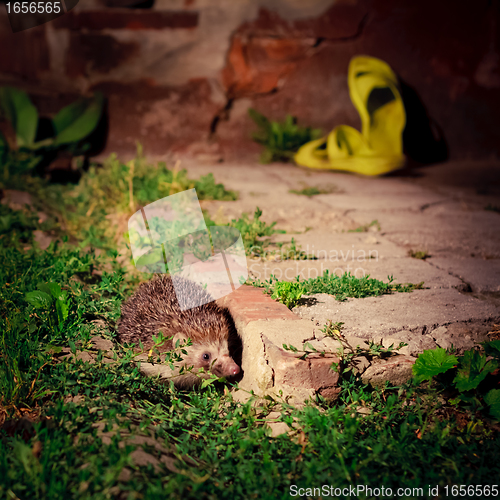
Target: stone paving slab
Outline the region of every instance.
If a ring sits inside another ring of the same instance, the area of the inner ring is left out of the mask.
[[[395,243],[409,249],[418,250],[426,250],[432,256],[452,257],[500,258],[500,215],[494,212],[483,210],[479,211],[457,210],[455,203],[440,205],[422,212],[410,213],[393,212],[379,213],[375,217],[373,211],[356,212],[356,217],[364,224],[368,223],[375,218],[380,222],[383,235]]]
[[[500,292],[500,260],[496,259],[487,259],[468,258],[462,259],[448,257],[450,258],[430,258],[427,261],[438,269],[443,270],[451,275],[455,275],[464,282],[470,285],[472,291],[481,293],[496,292]]]
[[[288,234],[279,234],[274,237],[272,241],[290,243],[292,236],[295,241],[296,245],[300,245],[300,249],[306,253],[311,254],[321,259],[334,260],[338,262],[357,261],[361,261],[375,257],[396,257],[405,258],[409,255],[407,251],[380,234],[375,226],[364,232],[332,232],[319,228],[315,228],[305,233],[292,235]]]
[[[407,330],[414,332],[429,331],[441,325],[457,322],[464,322],[476,320],[485,321],[497,321],[500,317],[500,308],[485,301],[474,297],[469,294],[463,294],[454,289],[431,289],[429,290],[415,290],[409,293],[397,293],[389,295],[359,299],[350,298],[343,302],[336,301],[331,295],[319,294],[310,296],[318,301],[315,305],[307,306],[298,306],[293,309],[301,318],[313,320],[319,324],[324,324],[329,320],[336,322],[344,322],[344,332],[348,334],[368,339],[395,336],[396,331]]]
[[[408,185],[403,186],[384,183],[377,183],[381,180],[377,178],[369,189],[357,189],[355,193],[349,192],[345,192],[334,195],[322,194],[317,196],[318,200],[335,209],[360,212],[368,211],[371,212],[375,210],[381,213],[399,212],[402,211],[417,212],[424,209],[429,206],[438,205],[446,202],[446,197],[432,192],[429,192],[419,187]]]
[[[450,274],[445,270],[440,269],[420,259],[381,258],[379,259],[369,259],[359,262],[348,259],[347,262],[334,260],[292,260],[279,262],[255,260],[248,260],[248,267],[250,275],[254,278],[262,280],[268,280],[272,274],[279,279],[293,281],[298,275],[302,279],[307,279],[319,277],[327,270],[333,274],[341,275],[346,271],[359,278],[368,275],[373,278],[387,282],[390,275],[394,278],[394,283],[412,283],[417,284],[424,282],[424,287],[433,289],[438,288],[462,288],[463,283],[461,279]]]

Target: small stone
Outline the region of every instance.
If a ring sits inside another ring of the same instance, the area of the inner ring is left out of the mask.
[[[129,468],[124,467],[118,476],[118,481],[123,482],[128,482],[130,479],[132,475],[132,473]]]
[[[76,359],[93,364],[95,361],[92,355],[88,352],[84,351],[77,352]]]
[[[410,355],[410,350],[408,346],[406,346],[396,350],[397,347],[403,342],[401,339],[393,337],[385,337],[387,338],[382,338],[382,344],[385,349],[389,349],[392,346],[394,352],[399,354]]]
[[[364,406],[359,406],[356,408],[356,412],[359,414],[364,415],[369,415],[373,412],[372,411],[370,408],[362,407]]]
[[[113,343],[109,340],[103,338],[99,336],[95,336],[91,338],[91,341],[93,345],[93,349],[95,349],[105,351],[109,351],[113,349]]]
[[[267,425],[271,430],[271,437],[276,437],[280,435],[288,433],[290,431],[290,427],[284,422],[268,422]]]
[[[415,359],[411,357],[402,355],[397,355],[384,360],[376,360],[365,372],[362,376],[362,381],[365,383],[370,383],[373,387],[382,388],[385,386],[386,381],[390,382],[392,385],[397,386],[402,385],[412,378],[412,369]]]
[[[41,250],[46,250],[49,246],[52,241],[54,240],[52,239],[54,238],[40,230],[34,230],[33,233],[34,240],[36,241]]]
[[[345,339],[348,343],[354,350],[358,346],[362,349],[367,349],[369,348],[369,344],[363,339],[358,337],[350,336],[345,336]]]
[[[129,456],[133,464],[138,467],[146,467],[151,464],[156,471],[158,471],[160,467],[159,466],[160,462],[157,458],[141,449],[133,450]]]
[[[438,345],[434,341],[431,336],[427,335],[423,336],[417,336],[415,339],[408,342],[408,346],[404,348],[405,352],[400,352],[404,350],[402,349],[399,351],[401,354],[405,354],[416,357],[420,354],[424,352],[424,350],[434,349]]]

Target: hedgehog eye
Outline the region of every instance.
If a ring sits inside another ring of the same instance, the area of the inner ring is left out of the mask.
[[[202,359],[205,361],[208,361],[210,359],[210,355],[209,353],[205,353],[202,355]]]

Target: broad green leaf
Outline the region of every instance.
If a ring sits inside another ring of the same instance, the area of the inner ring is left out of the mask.
[[[486,355],[495,357],[500,360],[500,340],[495,340],[493,341],[487,342],[483,342],[482,344],[485,351]]]
[[[7,118],[11,124],[16,134],[17,143],[19,147],[31,147],[35,139],[38,123],[38,113],[28,96],[24,91],[11,87],[0,87],[0,104]]]
[[[104,103],[104,96],[100,93],[96,93],[92,99],[87,99],[84,107],[81,102],[73,103],[60,111],[53,120],[54,126],[56,133],[54,145],[60,145],[78,142],[88,136],[96,127],[101,117]]]
[[[64,297],[60,296],[56,301],[56,309],[58,317],[58,320],[59,324],[63,323],[66,319],[68,316],[69,308],[69,304],[65,301]]]
[[[44,352],[53,353],[55,353],[56,354],[61,352],[62,350],[62,346],[52,345],[53,344],[49,344],[44,347]]]
[[[490,412],[496,419],[500,420],[500,389],[493,389],[488,392],[484,397],[485,401],[490,407]]]
[[[63,108],[58,112],[52,120],[54,131],[56,136],[62,132],[76,121],[85,111],[89,104],[89,98],[81,97],[74,102]]]
[[[51,296],[43,291],[38,290],[36,291],[28,292],[25,296],[26,301],[32,305],[36,308],[43,309],[48,309],[51,305],[53,300]]]
[[[430,380],[432,377],[445,372],[454,367],[458,362],[457,358],[453,355],[447,354],[445,349],[441,348],[437,348],[432,350],[426,350],[421,354],[419,356],[413,366],[413,373],[415,381],[419,383],[425,380]]]
[[[454,381],[455,385],[459,391],[463,392],[474,389],[483,381],[487,374],[493,371],[498,367],[498,363],[492,360],[486,362],[486,356],[481,354],[475,350],[469,350],[471,351],[466,351],[461,359],[460,366]]]
[[[52,283],[46,283],[40,282],[37,284],[37,288],[42,291],[50,295],[54,298],[58,298],[62,295],[62,291],[60,285],[56,283],[50,282]]]
[[[6,233],[11,230],[11,228],[14,223],[14,219],[10,214],[6,214],[8,215],[0,216],[0,234]]]

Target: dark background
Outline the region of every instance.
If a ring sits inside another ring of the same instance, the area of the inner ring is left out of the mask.
[[[143,144],[146,154],[159,155],[170,153],[205,155],[230,159],[253,156],[261,149],[249,139],[254,126],[246,112],[251,106],[273,119],[283,119],[287,113],[297,116],[299,123],[329,130],[342,123],[360,127],[359,118],[348,96],[347,69],[350,58],[363,53],[385,60],[400,77],[408,118],[404,149],[414,160],[426,163],[446,159],[496,159],[500,155],[499,126],[500,105],[499,2],[495,0],[428,0],[412,1],[390,0],[276,0],[272,1],[192,0],[148,0],[144,2],[109,0],[81,0],[71,12],[48,23],[13,34],[4,7],[0,4],[0,85],[13,85],[27,90],[42,114],[51,115],[78,96],[100,90],[107,96],[107,139],[103,153],[134,154],[137,139]],[[8,133],[5,122],[0,127]]]

